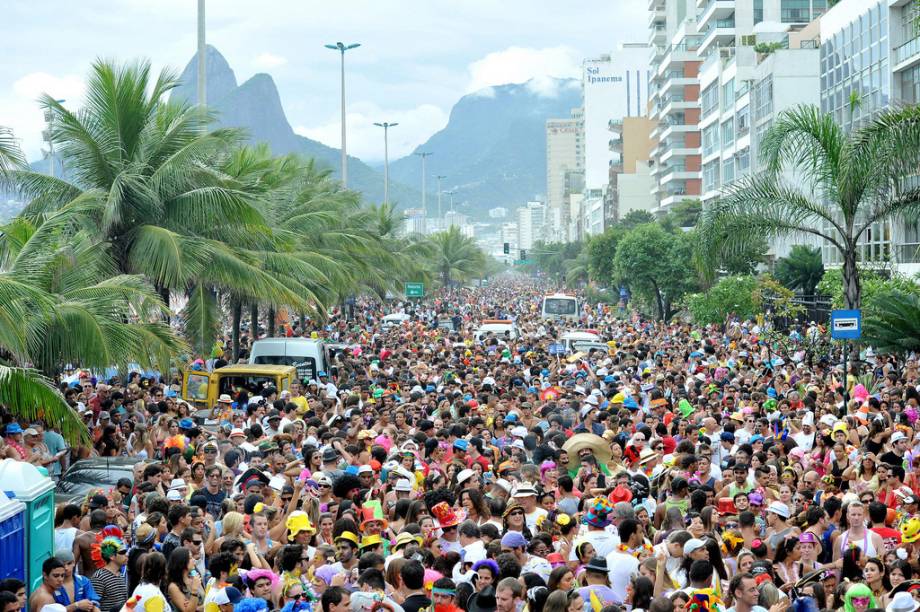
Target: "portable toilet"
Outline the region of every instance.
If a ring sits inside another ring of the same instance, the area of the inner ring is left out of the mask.
[[[32,464],[5,458],[0,463],[0,489],[8,498],[18,500],[24,504],[24,527],[27,534],[25,552],[25,580],[29,594],[39,587],[42,581],[42,563],[53,554],[54,538],[54,481]]]
[[[26,569],[25,504],[18,500],[9,498],[0,490],[0,579],[14,578],[26,582]]]

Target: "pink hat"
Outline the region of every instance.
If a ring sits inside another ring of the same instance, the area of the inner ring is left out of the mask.
[[[858,384],[854,386],[852,394],[854,399],[863,402],[870,396],[863,384]]]
[[[814,533],[806,531],[799,535],[798,541],[801,543],[817,544],[818,541]]]
[[[392,446],[392,440],[388,436],[381,434],[375,438],[375,442],[382,447],[389,453]]]

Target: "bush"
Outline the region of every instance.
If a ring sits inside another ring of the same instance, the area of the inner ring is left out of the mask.
[[[686,306],[696,324],[702,325],[711,324],[720,324],[724,322],[727,314],[733,313],[743,318],[755,316],[758,311],[758,306],[755,302],[754,295],[758,288],[758,279],[752,276],[734,276],[722,279],[706,292],[691,294],[686,300]]]
[[[895,273],[889,279],[870,269],[861,269],[859,273],[861,288],[861,302],[864,309],[871,310],[875,301],[882,295],[895,291],[907,294],[920,295],[920,284],[915,279]],[[820,294],[831,297],[833,308],[844,308],[842,272],[839,268],[827,270],[818,284],[816,290]]]

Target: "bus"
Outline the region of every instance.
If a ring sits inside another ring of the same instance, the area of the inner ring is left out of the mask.
[[[556,294],[548,295],[543,298],[541,308],[541,317],[545,319],[558,320],[556,319],[572,320],[574,321],[579,319],[579,306],[577,298],[575,296],[558,293]]]

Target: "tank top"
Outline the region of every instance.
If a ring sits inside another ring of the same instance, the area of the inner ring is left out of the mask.
[[[870,536],[870,530],[866,529],[862,542],[858,541],[853,541],[851,544],[861,549],[864,555],[869,558],[877,557],[879,553],[875,549]],[[849,539],[849,529],[843,533],[840,539],[840,551],[842,555],[846,551],[847,545],[851,543]]]

